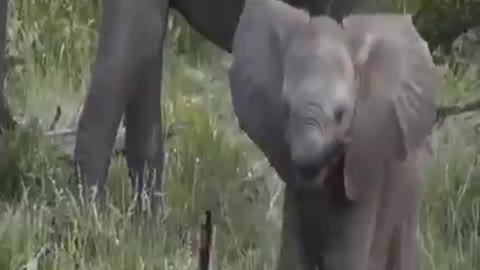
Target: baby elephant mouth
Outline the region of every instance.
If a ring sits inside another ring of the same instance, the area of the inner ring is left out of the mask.
[[[345,148],[345,142],[338,140],[326,144],[323,148],[321,152],[310,162],[303,164],[298,164],[296,167],[296,175],[297,181],[295,181],[298,186],[297,187],[302,189],[307,188],[309,189],[314,188],[321,188],[323,185],[332,168],[339,160],[341,158]]]

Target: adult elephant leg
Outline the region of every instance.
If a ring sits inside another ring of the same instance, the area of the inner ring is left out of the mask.
[[[161,120],[161,96],[162,64],[162,50],[158,50],[156,57],[151,59],[145,69],[140,84],[142,86],[140,90],[128,104],[126,116],[126,155],[129,172],[135,192],[135,196],[137,211],[144,207],[143,202],[144,196],[139,195],[147,195],[147,199],[149,207],[153,214],[157,213],[162,201],[160,196],[164,157],[162,125]],[[167,10],[166,6],[162,11],[162,18],[167,18]],[[165,25],[166,21],[165,19],[162,24]]]
[[[6,61],[5,57],[6,49],[5,51],[6,43],[6,28],[7,16],[8,2],[9,1],[5,0],[0,2],[0,135],[2,132],[2,130],[12,127],[14,124],[13,118],[12,118],[8,108],[4,93],[4,80],[6,73]]]
[[[105,192],[104,187],[116,134],[121,118],[131,100],[138,99],[139,95],[146,94],[148,89],[144,74],[150,72],[152,61],[158,61],[164,35],[166,10],[168,5],[167,0],[102,0],[102,24],[100,30],[98,49],[94,65],[90,87],[79,122],[75,151],[75,159],[79,175],[85,183],[84,195],[87,199],[91,198],[92,187],[97,187],[97,200],[103,206],[105,202]]]

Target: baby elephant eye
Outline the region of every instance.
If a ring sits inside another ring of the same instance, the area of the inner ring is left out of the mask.
[[[334,120],[337,122],[341,122],[343,118],[345,112],[345,108],[343,107],[339,107],[335,109],[333,116],[334,116]]]

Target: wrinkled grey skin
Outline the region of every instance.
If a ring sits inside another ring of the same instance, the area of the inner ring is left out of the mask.
[[[427,156],[425,145],[435,121],[434,93],[438,87],[438,78],[426,44],[417,33],[408,15],[361,15],[345,17],[341,25],[325,17],[310,17],[304,12],[276,1],[247,0],[233,43],[233,62],[229,71],[232,101],[240,127],[263,152],[286,185],[285,192],[281,249],[277,269],[328,270],[412,270],[417,268],[415,234],[417,226],[418,209],[423,189],[425,163]]]
[[[92,69],[91,82],[79,122],[75,152],[75,162],[78,166],[78,172],[87,185],[84,189],[89,197],[91,188],[97,186],[97,197],[103,206],[104,200],[104,188],[116,133],[123,114],[126,119],[126,157],[132,182],[136,187],[136,195],[140,195],[141,187],[145,186],[147,194],[152,195],[154,191],[160,192],[164,156],[160,109],[161,99],[160,88],[162,77],[162,49],[165,36],[168,9],[173,8],[183,15],[193,28],[222,49],[230,52],[233,35],[245,0],[135,0],[102,0],[102,21],[99,31],[99,40],[98,49]],[[320,0],[284,0],[297,6],[305,8],[315,14],[327,13],[340,20],[343,15],[354,11],[373,10],[378,0],[338,0],[334,1]],[[0,125],[6,126],[9,115],[6,109],[3,91],[0,92]],[[2,1],[0,5],[0,27],[4,32],[6,19],[7,1]],[[151,199],[151,206],[155,212],[159,204],[159,197],[154,195]],[[0,32],[0,50],[5,47],[5,34]],[[0,67],[2,72],[5,65],[4,53],[0,57]],[[142,175],[138,183],[132,181]]]

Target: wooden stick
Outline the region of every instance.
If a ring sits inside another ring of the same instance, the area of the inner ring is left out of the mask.
[[[205,222],[201,225],[200,232],[199,242],[198,257],[198,265],[199,263],[198,270],[211,270],[210,260],[212,256],[212,243],[213,227],[211,217],[211,212],[206,210],[205,215]]]
[[[62,114],[62,111],[60,106],[57,106],[56,111],[54,118],[51,123],[48,130],[51,131],[53,131],[58,123]]]

